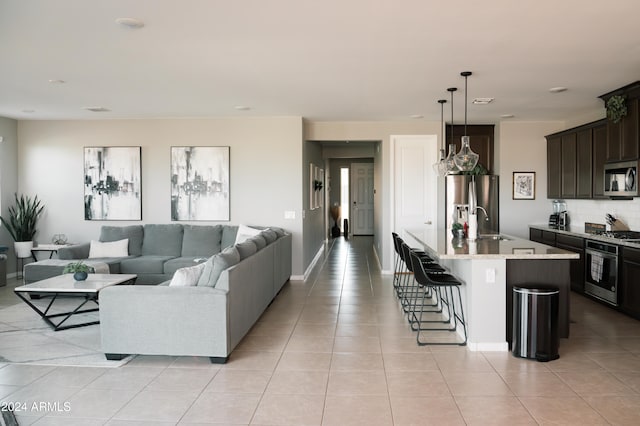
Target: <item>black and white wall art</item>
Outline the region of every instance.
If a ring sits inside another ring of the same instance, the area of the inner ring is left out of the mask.
[[[229,154],[230,150],[229,146],[221,147],[203,146],[205,147],[171,147],[171,220],[176,221],[202,220],[207,221],[230,221],[229,180]]]
[[[141,147],[84,147],[84,212],[85,220],[142,220],[141,190]]]

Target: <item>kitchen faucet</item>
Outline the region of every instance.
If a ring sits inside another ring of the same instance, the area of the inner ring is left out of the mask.
[[[475,206],[475,209],[478,210],[478,209],[483,211],[485,215],[485,221],[489,221],[490,219],[488,215],[486,210],[483,207],[479,206]]]

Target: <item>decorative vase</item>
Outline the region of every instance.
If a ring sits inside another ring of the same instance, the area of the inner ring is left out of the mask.
[[[89,273],[82,271],[79,272],[75,272],[73,276],[76,281],[83,281],[87,279]]]
[[[33,247],[33,241],[19,241],[21,242],[16,241],[14,244],[14,248],[16,255],[16,257],[21,258],[29,258],[33,256],[31,251]]]

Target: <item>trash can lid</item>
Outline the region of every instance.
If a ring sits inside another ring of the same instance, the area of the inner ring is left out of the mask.
[[[547,295],[558,294],[559,292],[559,287],[547,284],[521,284],[513,287],[513,291],[518,293],[527,294]]]

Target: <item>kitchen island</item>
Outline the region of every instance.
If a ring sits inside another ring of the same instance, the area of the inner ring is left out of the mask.
[[[556,286],[560,289],[559,312],[559,337],[569,337],[570,260],[579,258],[579,254],[527,240],[505,235],[484,236],[474,241],[452,238],[451,233],[425,227],[421,229],[407,229],[403,231],[403,237],[411,246],[422,248],[462,281],[461,290],[467,324],[469,349],[473,351],[508,351],[512,332],[512,287],[524,284],[543,284]]]

